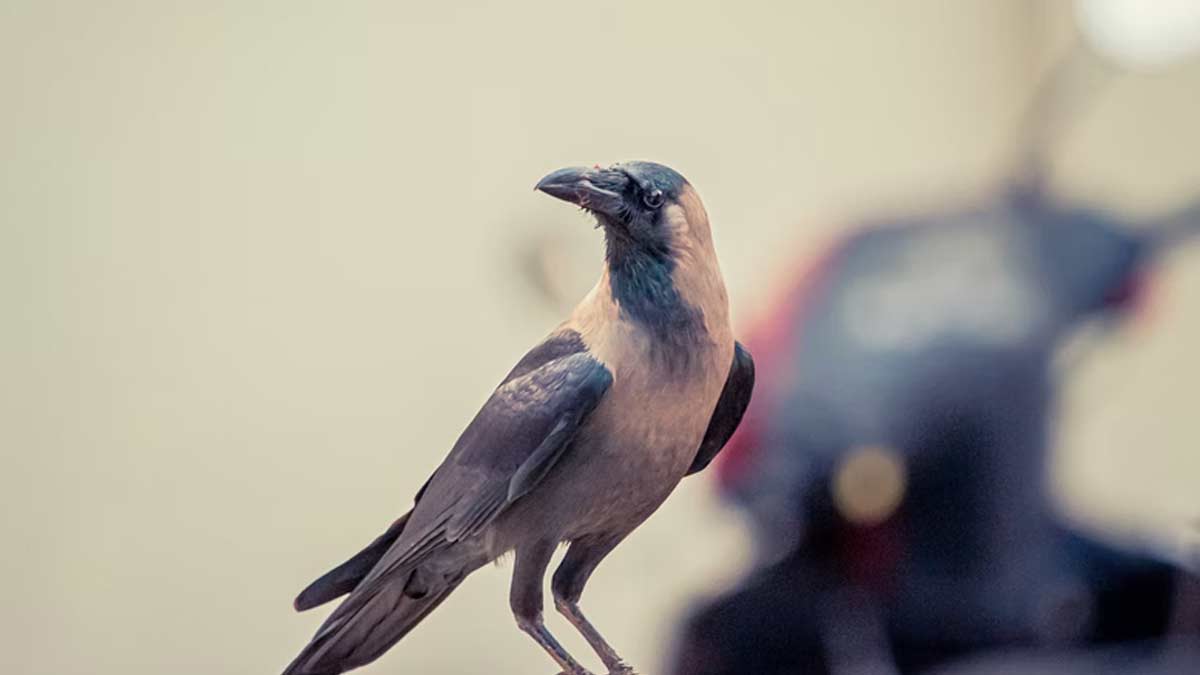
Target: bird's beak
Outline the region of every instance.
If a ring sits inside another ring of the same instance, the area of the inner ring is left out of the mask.
[[[557,198],[580,206],[596,213],[614,216],[618,214],[622,208],[624,199],[623,195],[630,179],[622,171],[611,169],[571,167],[558,170],[549,174],[539,181],[535,189]]]

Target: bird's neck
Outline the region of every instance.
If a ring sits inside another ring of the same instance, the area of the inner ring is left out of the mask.
[[[606,271],[608,290],[622,317],[637,323],[656,339],[670,341],[693,338],[697,331],[703,331],[703,308],[694,306],[684,298],[676,284],[677,261],[671,251],[654,250],[618,237],[610,237],[607,242],[606,259]]]

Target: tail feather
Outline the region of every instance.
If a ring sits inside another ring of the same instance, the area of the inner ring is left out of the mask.
[[[295,599],[294,606],[297,611],[304,611],[323,604],[351,592],[370,571],[401,534],[408,522],[411,511],[395,521],[387,530],[364,549],[340,565],[326,573],[306,587]]]
[[[336,675],[372,662],[403,637],[442,602],[461,583],[460,579],[423,598],[417,599],[404,595],[402,584],[387,584],[358,604],[354,595],[344,605],[359,605],[342,615],[342,606],[288,667],[282,675]]]

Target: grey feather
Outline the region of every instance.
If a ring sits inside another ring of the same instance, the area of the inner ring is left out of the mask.
[[[590,412],[597,406],[613,380],[610,371],[584,351],[563,355],[556,351],[548,362],[524,369],[501,384],[468,426],[440,467],[435,471],[403,534],[362,582],[367,586],[397,568],[419,563],[418,550],[423,556],[475,533],[543,478],[561,455]],[[503,502],[495,503],[497,494],[505,496]]]
[[[317,675],[369,662],[402,636],[457,585],[457,580],[421,599],[403,596],[406,581],[423,560],[481,531],[508,506],[532,490],[555,465],[612,383],[612,375],[603,364],[589,355],[577,334],[567,331],[556,334],[527,354],[493,393],[419,494],[419,500],[395,539],[341,605],[330,616],[286,673]],[[337,576],[340,585],[323,590],[317,600],[345,587],[347,580]],[[378,540],[369,548],[371,557],[378,555]]]
[[[562,416],[534,453],[520,466],[508,484],[507,502],[512,503],[526,494],[546,475],[578,429],[579,411],[574,411]]]
[[[337,632],[330,632],[315,638],[284,671],[283,675],[335,675],[368,663],[376,659],[411,630],[427,615],[445,600],[462,580],[458,580],[426,598],[414,599],[404,596],[401,588],[391,588],[372,597],[372,601],[364,606],[363,610],[348,618]]]
[[[482,524],[488,522],[506,502],[506,493],[499,489],[493,489],[490,494],[480,494],[473,503],[459,513],[447,523],[445,536],[448,541],[458,541],[467,537],[478,530]]]
[[[386,531],[353,557],[326,573],[306,587],[295,599],[294,606],[297,611],[304,611],[323,604],[352,591],[398,538],[404,529],[411,514],[411,511],[395,521]]]

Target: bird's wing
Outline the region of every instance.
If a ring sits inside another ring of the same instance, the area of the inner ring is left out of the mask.
[[[296,611],[304,611],[318,606],[352,591],[377,563],[403,531],[411,514],[410,511],[394,521],[390,527],[367,546],[352,557],[309,584],[296,598],[293,603]]]
[[[381,561],[408,527],[408,520],[414,514],[410,511],[399,518],[381,535],[347,561],[326,573],[303,590],[294,602],[296,609],[302,611],[312,608],[353,591],[359,584]],[[501,383],[501,389],[508,383],[565,357],[586,352],[586,347],[578,333],[570,330],[560,330],[538,345],[524,356]],[[414,504],[420,502],[431,482],[431,477],[422,487],[414,499]]]
[[[736,430],[750,402],[755,378],[753,358],[741,343],[735,343],[734,358],[725,384],[698,451],[697,455],[689,469],[687,475],[701,471],[713,460]]]
[[[425,487],[402,536],[387,551],[363,581],[361,588],[397,568],[408,567],[432,552],[479,532],[508,506],[532,490],[551,469],[609,388],[613,378],[607,367],[589,354],[577,334],[568,331],[556,334],[530,352],[505,379],[474,418]]]
[[[406,527],[413,511],[409,511],[394,521],[390,527],[367,546],[349,559],[326,573],[306,587],[294,601],[294,606],[297,611],[305,611],[330,601],[351,592],[372,569],[400,536]],[[419,502],[429,483],[428,479],[414,498],[414,503]]]

